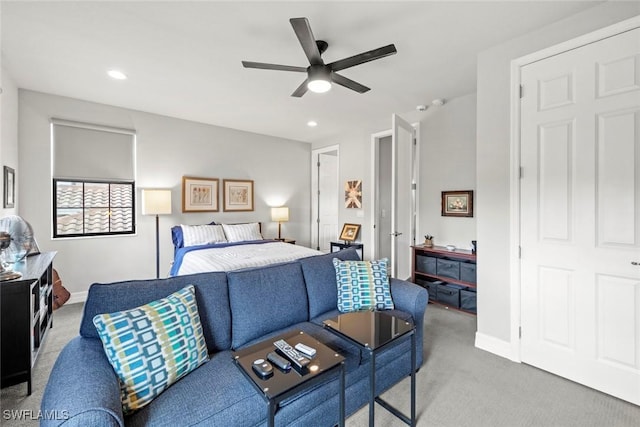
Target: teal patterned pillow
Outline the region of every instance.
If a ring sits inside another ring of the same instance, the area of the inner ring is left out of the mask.
[[[394,309],[387,272],[388,258],[377,261],[344,261],[334,258],[333,263],[335,268],[338,291],[338,308],[341,313],[363,310],[377,310]]]
[[[181,290],[161,299],[133,309],[114,313],[96,315],[93,319],[107,356],[120,381],[122,405],[125,414],[129,414],[149,403],[172,384],[208,360],[208,355],[196,302],[194,286],[190,285]]]

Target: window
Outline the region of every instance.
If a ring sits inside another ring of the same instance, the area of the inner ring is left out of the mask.
[[[135,132],[128,130],[66,121],[54,119],[52,123],[52,152],[53,206],[53,238],[130,234],[135,233]]]
[[[54,237],[68,237],[119,234],[130,234],[135,232],[134,221],[134,184],[126,182],[97,182],[74,180],[60,180],[54,179],[55,194],[54,199]]]

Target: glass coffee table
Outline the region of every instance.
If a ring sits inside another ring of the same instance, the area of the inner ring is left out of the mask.
[[[371,360],[369,378],[370,382],[369,401],[369,426],[374,426],[375,406],[376,402],[407,424],[414,427],[416,421],[415,412],[415,404],[416,340],[414,324],[384,312],[378,311],[362,311],[343,314],[333,318],[323,321],[325,327],[364,350],[369,352]],[[376,355],[382,350],[399,343],[399,339],[411,334],[411,414],[410,418],[405,415],[378,396],[376,394]]]
[[[268,403],[268,415],[267,426],[273,427],[275,416],[278,406],[282,401],[331,378],[331,373],[337,373],[339,377],[339,426],[344,427],[345,423],[345,384],[344,357],[310,335],[300,331],[293,331],[269,339],[254,345],[232,353],[235,363],[260,393]],[[288,370],[284,371],[273,364],[273,373],[263,379],[252,368],[253,362],[258,359],[267,360],[267,354],[275,350],[274,342],[283,339],[291,346],[301,343],[316,349],[316,353],[307,366],[298,370],[294,365]]]

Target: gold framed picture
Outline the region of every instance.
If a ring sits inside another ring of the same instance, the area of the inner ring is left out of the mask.
[[[206,178],[183,176],[182,183],[182,212],[219,212],[218,201],[218,195],[219,179],[215,178]]]
[[[356,224],[344,223],[339,239],[344,241],[348,241],[352,242],[356,240],[361,226],[360,224]]]
[[[254,211],[254,180],[223,179],[223,198],[224,202],[223,209],[225,211]]]

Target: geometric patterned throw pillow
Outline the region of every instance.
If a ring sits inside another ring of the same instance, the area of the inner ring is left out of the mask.
[[[334,257],[333,262],[336,273],[338,292],[338,310],[343,313],[364,310],[377,310],[394,309],[387,272],[388,258],[377,261],[341,261]]]
[[[132,309],[113,313],[96,315],[93,319],[107,356],[119,379],[123,412],[129,414],[149,403],[172,384],[208,360],[208,354],[196,303],[194,285],[190,285],[160,300]]]

